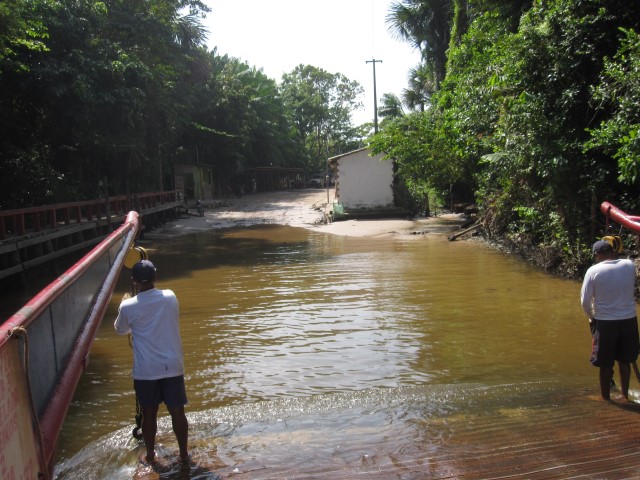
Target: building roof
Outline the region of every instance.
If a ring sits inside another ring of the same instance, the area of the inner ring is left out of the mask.
[[[343,153],[333,157],[328,158],[328,163],[332,165],[336,164],[338,159],[348,156],[367,150],[372,150],[368,147],[364,147],[359,149],[348,152]]]

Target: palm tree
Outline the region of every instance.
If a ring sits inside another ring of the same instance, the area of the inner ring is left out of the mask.
[[[398,118],[404,116],[405,114],[402,104],[402,102],[398,96],[394,94],[389,93],[385,93],[381,99],[381,105],[378,109],[378,114],[381,118],[385,119]]]
[[[176,43],[185,50],[193,50],[203,45],[206,41],[208,31],[203,25],[198,14],[187,14],[189,15],[179,16],[174,20],[173,28],[174,28]]]
[[[437,88],[446,75],[447,50],[449,46],[453,16],[453,0],[406,0],[392,4],[390,11],[387,15],[386,22],[391,33],[398,38],[408,42],[420,50],[423,61],[428,64],[432,64]]]
[[[437,91],[437,82],[435,78],[435,73],[433,64],[427,64],[423,63],[409,71],[408,78],[408,88],[404,89],[402,93],[402,100],[405,105],[412,110],[424,111],[430,105],[432,95]]]

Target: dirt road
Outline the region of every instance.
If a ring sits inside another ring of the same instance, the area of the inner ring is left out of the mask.
[[[322,189],[301,189],[252,194],[228,199],[205,202],[205,216],[197,217],[195,209],[190,210],[190,215],[175,220],[145,234],[148,239],[192,233],[204,230],[265,224],[284,225],[307,228],[337,235],[362,237],[383,235],[439,233],[456,229],[463,220],[461,215],[445,215],[435,218],[408,219],[358,220],[337,221],[327,224],[325,220],[325,208],[334,202],[334,191]]]

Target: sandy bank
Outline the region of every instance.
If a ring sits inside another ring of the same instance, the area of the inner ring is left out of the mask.
[[[396,219],[362,220],[346,220],[325,224],[325,209],[328,203],[333,201],[333,193],[322,189],[302,189],[252,194],[213,202],[205,203],[205,215],[201,217],[194,215],[184,216],[145,233],[145,238],[151,239],[193,233],[205,230],[266,224],[300,227],[341,236],[364,237],[395,235],[422,235],[430,233],[446,233],[456,230],[464,219],[460,214],[447,214],[432,218],[422,218],[414,220]],[[192,215],[196,210],[191,210]]]

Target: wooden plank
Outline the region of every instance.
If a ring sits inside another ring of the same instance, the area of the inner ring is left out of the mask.
[[[623,402],[603,402],[595,395],[558,391],[537,405],[515,405],[480,409],[473,413],[458,412],[450,416],[437,417],[412,417],[410,430],[394,425],[367,425],[371,430],[359,428],[354,418],[334,431],[319,418],[288,428],[263,424],[257,437],[199,439],[198,448],[193,451],[192,479],[198,473],[211,472],[212,478],[242,480],[301,478],[314,479],[351,480],[357,478],[384,480],[390,479],[431,480],[452,479],[470,480],[493,479],[530,480],[580,478],[619,480],[640,477],[640,405]],[[133,478],[149,479],[178,478],[179,468],[170,457],[160,459],[159,467],[139,466]],[[341,435],[350,428],[359,429],[361,434],[350,433],[347,439]]]

